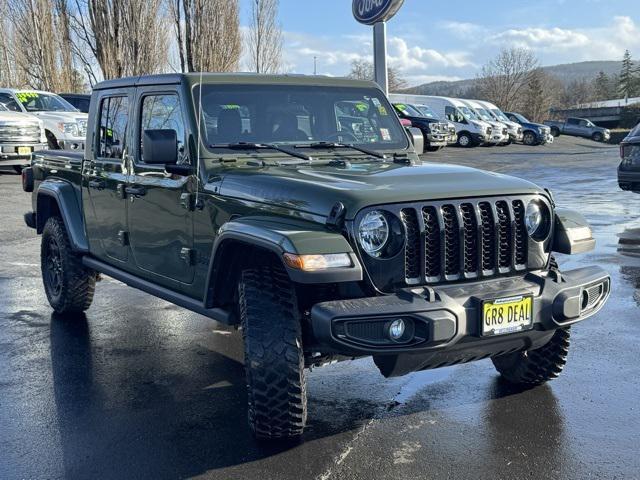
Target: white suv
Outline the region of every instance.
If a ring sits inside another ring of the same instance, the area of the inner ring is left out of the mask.
[[[10,110],[32,114],[36,116],[43,121],[45,130],[46,139],[50,149],[83,150],[85,139],[88,115],[80,112],[65,100],[55,94],[42,91],[30,90],[0,89],[0,103]]]

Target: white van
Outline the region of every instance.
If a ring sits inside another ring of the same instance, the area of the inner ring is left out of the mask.
[[[511,143],[507,125],[495,119],[478,101],[463,99],[462,101],[468,106],[484,121],[490,124],[493,128],[491,142],[500,145],[507,145]]]
[[[492,126],[483,121],[466,105],[461,100],[447,97],[415,95],[399,95],[402,97],[407,97],[403,101],[423,104],[429,106],[440,118],[444,118],[453,123],[455,127],[458,138],[457,145],[464,147],[470,147],[485,144],[489,144],[492,136]]]
[[[487,101],[477,100],[475,102],[483,106],[486,110],[494,118],[507,126],[511,142],[514,143],[523,141],[523,131],[522,126],[518,123],[511,121],[496,105]]]

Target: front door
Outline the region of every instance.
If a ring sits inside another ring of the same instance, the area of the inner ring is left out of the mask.
[[[123,191],[128,179],[128,145],[130,106],[132,98],[130,90],[114,91],[110,90],[108,95],[98,97],[98,108],[95,121],[96,129],[95,143],[86,151],[91,152],[83,165],[83,203],[90,207],[86,209],[86,227],[92,253],[100,259],[112,264],[124,264],[128,261],[127,230],[127,204],[124,198]]]
[[[185,126],[182,106],[178,92],[149,88],[138,90],[137,102],[136,152],[127,189],[129,239],[135,267],[144,276],[151,274],[156,282],[180,289],[180,285],[193,283],[195,268],[195,257],[193,249],[193,213],[190,209],[189,195],[197,188],[195,177],[167,174],[163,166],[146,162],[142,144],[144,130],[171,129],[177,132],[179,163],[187,163],[189,159],[185,153]]]

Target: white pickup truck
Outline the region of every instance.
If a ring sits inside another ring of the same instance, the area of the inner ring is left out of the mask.
[[[0,167],[8,166],[13,167],[16,171],[20,171],[23,166],[28,165],[33,152],[36,152],[47,148],[47,144],[42,120],[32,115],[20,112],[11,111],[0,102]]]
[[[0,103],[10,110],[34,115],[43,121],[47,143],[50,149],[76,150],[80,151],[84,150],[84,146],[88,115],[79,111],[58,95],[48,92],[32,90],[21,90],[1,88],[0,93]]]

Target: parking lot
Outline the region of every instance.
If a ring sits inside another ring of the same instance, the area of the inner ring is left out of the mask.
[[[98,284],[96,299],[85,317],[70,319],[53,316],[41,286],[38,236],[24,225],[21,214],[30,209],[30,195],[21,192],[19,177],[11,172],[0,173],[0,395],[0,479],[53,478],[371,479],[392,478],[471,478],[475,479],[528,478],[640,478],[640,365],[640,315],[640,196],[618,190],[617,181],[618,147],[562,136],[551,145],[537,147],[449,148],[423,156],[428,161],[444,161],[519,176],[553,190],[558,205],[579,210],[591,221],[598,249],[586,255],[559,258],[561,266],[599,264],[613,276],[612,299],[598,315],[574,328],[569,362],[562,377],[544,386],[519,392],[501,381],[489,360],[385,380],[369,359],[326,366],[309,372],[309,428],[300,443],[265,446],[254,442],[246,424],[246,403],[240,335],[209,320],[105,278]]]

